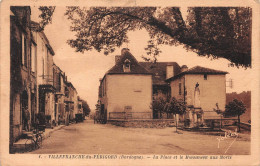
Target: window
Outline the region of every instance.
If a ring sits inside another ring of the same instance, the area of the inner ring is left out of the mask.
[[[102,96],[104,96],[104,81],[102,84]]]
[[[204,80],[207,80],[207,74],[204,74]]]
[[[44,71],[45,69],[44,64],[45,66],[44,58],[42,58],[42,76],[44,80],[44,76],[45,72]]]
[[[67,87],[65,87],[65,96],[68,97],[69,97],[69,91]]]
[[[124,111],[127,112],[131,112],[132,110],[132,106],[125,106]]]
[[[25,36],[22,32],[22,43],[21,41],[22,45],[22,65],[26,67],[27,67],[27,41]]]
[[[36,45],[32,44],[31,47],[31,68],[32,72],[36,72]]]
[[[106,94],[106,79],[104,79],[102,84],[103,86],[103,96],[107,95]]]
[[[181,89],[181,83],[179,83],[179,95],[181,95],[182,94]]]
[[[125,72],[130,72],[130,63],[131,61],[127,59],[124,61],[123,70]]]

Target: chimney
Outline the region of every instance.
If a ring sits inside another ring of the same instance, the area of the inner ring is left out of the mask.
[[[188,67],[185,65],[184,64],[181,68],[181,72],[184,72],[188,70]]]
[[[123,48],[121,51],[121,55],[122,55],[126,52],[127,52],[131,51],[127,48]]]
[[[167,65],[166,68],[166,79],[168,79],[174,76],[174,69],[173,65]]]
[[[117,64],[121,57],[120,55],[116,55],[115,58],[115,64]]]

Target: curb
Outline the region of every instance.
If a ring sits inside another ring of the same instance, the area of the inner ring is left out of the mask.
[[[11,149],[11,153],[25,153],[28,152],[24,149],[26,149],[25,145],[25,141],[28,139],[22,139],[20,140],[16,143],[15,143]],[[63,128],[64,126],[65,128],[65,125],[62,125],[58,126],[52,129],[46,129],[44,133],[43,134],[42,140],[44,140],[48,138],[52,133]],[[49,130],[51,131],[48,131]]]
[[[52,130],[49,131],[45,133],[43,133],[43,140],[49,137],[50,137],[50,135],[54,132],[63,128],[64,126],[65,128],[65,125],[61,125],[57,127]],[[48,130],[48,129],[47,128],[47,130]]]

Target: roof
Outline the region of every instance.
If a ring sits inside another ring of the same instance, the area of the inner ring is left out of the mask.
[[[153,82],[153,84],[156,85],[163,85],[168,84],[165,82],[166,78],[166,67],[169,65],[173,66],[174,70],[174,75],[176,75],[180,73],[180,66],[175,62],[158,62],[154,63],[150,62],[139,62],[139,64],[145,68],[154,75],[152,76]]]
[[[181,73],[185,74],[183,73],[188,74],[228,74],[228,72],[217,70],[212,69],[199,66],[196,66],[184,72]]]
[[[175,75],[175,76],[168,79],[166,81],[174,80],[174,79],[186,74],[202,74],[217,75],[223,75],[228,74],[228,72],[217,70],[203,67],[199,66],[194,66],[196,67],[191,68],[186,71],[182,72],[177,75]]]
[[[136,59],[129,51],[124,51],[126,52],[123,52],[120,58],[116,64],[109,70],[108,71],[106,74],[143,74],[148,75],[152,74],[151,72],[147,71],[144,67],[140,65]],[[125,61],[127,58],[130,62],[130,72],[124,72],[123,69],[123,65]]]
[[[66,84],[66,85],[70,87],[72,87],[72,89],[76,90],[72,83],[68,81],[64,83]]]
[[[45,39],[47,43],[46,45],[47,47],[50,51],[52,55],[55,55],[55,53],[52,47],[51,46],[49,41],[47,37],[43,31],[41,31],[39,32],[38,30],[40,26],[40,24],[34,21],[31,21],[31,27],[32,31],[41,33]]]

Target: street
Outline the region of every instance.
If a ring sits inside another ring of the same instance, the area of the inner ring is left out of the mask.
[[[181,134],[176,133],[174,127],[170,127],[162,129],[152,128],[126,128],[110,125],[112,124],[94,124],[92,120],[86,120],[82,123],[79,123],[66,126],[59,130],[54,132],[50,137],[44,140],[41,148],[29,153],[38,154],[147,154],[145,155],[154,154],[168,154],[213,155],[243,155],[250,154],[250,136],[239,138],[225,138],[223,136],[220,142],[219,136],[208,135],[204,135],[197,133],[185,131],[181,131]]]

